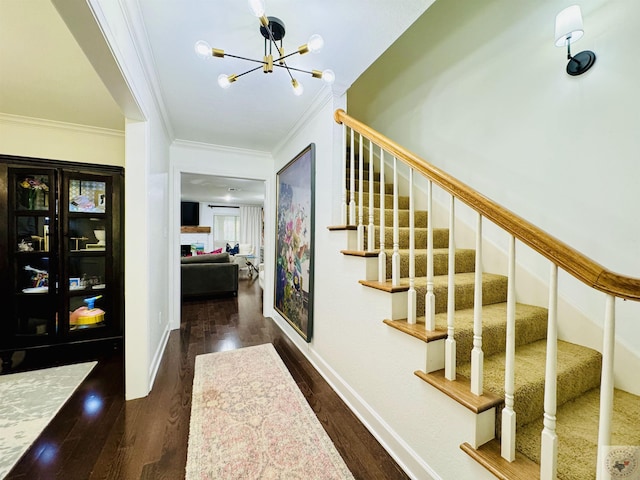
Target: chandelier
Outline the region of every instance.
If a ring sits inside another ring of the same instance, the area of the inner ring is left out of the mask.
[[[310,37],[307,43],[301,46],[294,52],[285,54],[282,41],[285,35],[285,25],[279,18],[265,16],[265,5],[264,0],[249,0],[249,6],[251,10],[260,20],[260,32],[264,39],[264,55],[262,60],[249,58],[230,54],[220,49],[213,48],[206,42],[202,40],[195,43],[195,52],[203,58],[214,57],[222,58],[226,56],[260,64],[256,67],[239,74],[226,75],[222,74],[218,76],[218,83],[220,87],[226,89],[239,78],[254,71],[261,70],[265,73],[273,73],[275,67],[285,69],[291,80],[294,94],[300,96],[303,92],[303,86],[294,76],[293,72],[298,72],[309,74],[314,78],[319,78],[329,84],[333,83],[335,79],[334,71],[327,69],[323,71],[315,70],[308,71],[292,67],[287,64],[286,59],[297,54],[303,55],[309,52],[316,53],[322,49],[324,42],[320,35],[315,34]],[[274,60],[274,48],[276,57]]]

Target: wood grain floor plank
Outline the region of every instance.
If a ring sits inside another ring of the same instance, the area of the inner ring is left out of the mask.
[[[171,333],[152,391],[146,398],[125,402],[122,348],[101,354],[98,365],[9,474],[5,480],[65,479],[118,480],[178,480],[184,477],[187,451],[195,357],[200,354],[268,343],[272,343],[323,426],[357,480],[404,480],[408,478],[300,352],[272,320],[261,316],[262,293],[256,281],[241,278],[238,296],[188,300],[182,303],[181,328]],[[91,395],[103,403],[88,417],[85,407]]]

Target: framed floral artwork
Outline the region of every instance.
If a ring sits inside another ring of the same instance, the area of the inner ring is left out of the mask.
[[[312,143],[295,157],[277,173],[276,227],[275,296],[275,309],[307,342],[311,341],[313,322],[314,211],[315,207],[315,144]]]

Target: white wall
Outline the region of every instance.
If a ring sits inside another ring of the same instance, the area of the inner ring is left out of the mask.
[[[124,132],[99,128],[5,114],[0,113],[0,150],[3,154],[21,156],[117,166],[124,166]]]
[[[179,328],[180,321],[180,176],[183,172],[234,178],[241,178],[265,181],[265,207],[268,203],[273,191],[273,159],[270,153],[257,151],[176,140],[171,146],[170,151],[171,171],[169,180],[171,188],[170,223],[171,241],[169,257],[171,261],[170,268],[170,283],[173,287],[172,291],[171,324],[172,328]],[[267,219],[272,213],[265,211],[265,253],[273,242],[272,235],[268,235]],[[265,264],[265,271],[273,272],[272,259],[270,264]],[[202,219],[203,209],[201,203],[200,214]],[[265,302],[269,301],[265,294]]]
[[[459,449],[460,444],[473,438],[471,415],[469,411],[457,405],[413,375],[414,371],[425,367],[424,343],[387,327],[382,322],[389,308],[387,294],[363,287],[357,282],[366,276],[364,259],[344,256],[339,251],[347,247],[346,232],[330,232],[326,227],[340,223],[341,184],[342,166],[340,149],[342,138],[341,127],[333,121],[334,110],[346,106],[344,97],[333,97],[329,95],[318,99],[312,112],[274,153],[274,174],[312,142],[316,147],[313,326],[312,342],[308,343],[272,308],[265,311],[295,343],[407,473],[417,479],[457,478],[490,479],[490,474]],[[273,297],[273,274],[265,276],[272,283],[264,289],[264,299]],[[275,212],[275,198],[271,197],[266,211]],[[273,249],[264,255],[272,261]],[[273,228],[274,218],[265,224]]]
[[[580,77],[570,77],[565,73],[566,51],[553,45],[554,18],[567,2],[552,0],[536,2],[442,0],[435,3],[349,90],[349,113],[613,271],[640,277],[640,222],[635,221],[639,200],[640,163],[637,158],[640,147],[640,113],[630,106],[640,103],[640,93],[633,80],[640,74],[640,64],[628,60],[640,36],[635,20],[640,14],[640,4],[631,0],[585,0],[581,2],[586,34],[571,50],[591,49],[598,55],[594,68]],[[568,276],[560,276],[561,295],[598,327],[604,319],[604,295],[590,292]],[[640,304],[618,301],[617,333],[619,342],[638,356],[640,352]],[[548,274],[547,262],[528,262],[530,273],[546,281]],[[506,239],[494,236],[495,245],[503,245]]]
[[[90,0],[90,6],[117,65],[121,77],[115,78],[106,73],[98,72],[110,91],[126,85],[128,92],[125,99],[115,98],[122,110],[129,113],[132,103],[138,107],[138,119],[127,118],[126,128],[125,183],[125,348],[126,398],[131,399],[147,395],[152,386],[170,330],[168,269],[166,260],[169,254],[168,201],[169,146],[171,135],[147,79],[141,59],[145,53],[138,50],[135,43],[137,18],[135,9],[125,3],[99,0]],[[97,51],[85,45],[78,39],[85,52]]]

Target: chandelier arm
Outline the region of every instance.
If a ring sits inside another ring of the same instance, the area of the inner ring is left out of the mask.
[[[244,60],[252,62],[259,63],[263,65],[266,63],[262,60],[253,59],[245,57],[233,55],[231,54],[225,53],[225,56]]]
[[[256,71],[262,68],[263,67],[259,66],[244,72],[236,75],[236,78],[238,78],[254,71]]]
[[[286,68],[287,70],[291,70],[309,74],[313,75],[313,72],[293,67],[291,67],[284,65],[275,64],[275,60],[274,62],[274,66],[276,66],[280,68]]]
[[[299,54],[299,51],[295,50],[297,51],[294,51],[277,59],[274,59],[274,62],[284,61],[284,59],[288,58],[294,55]]]

